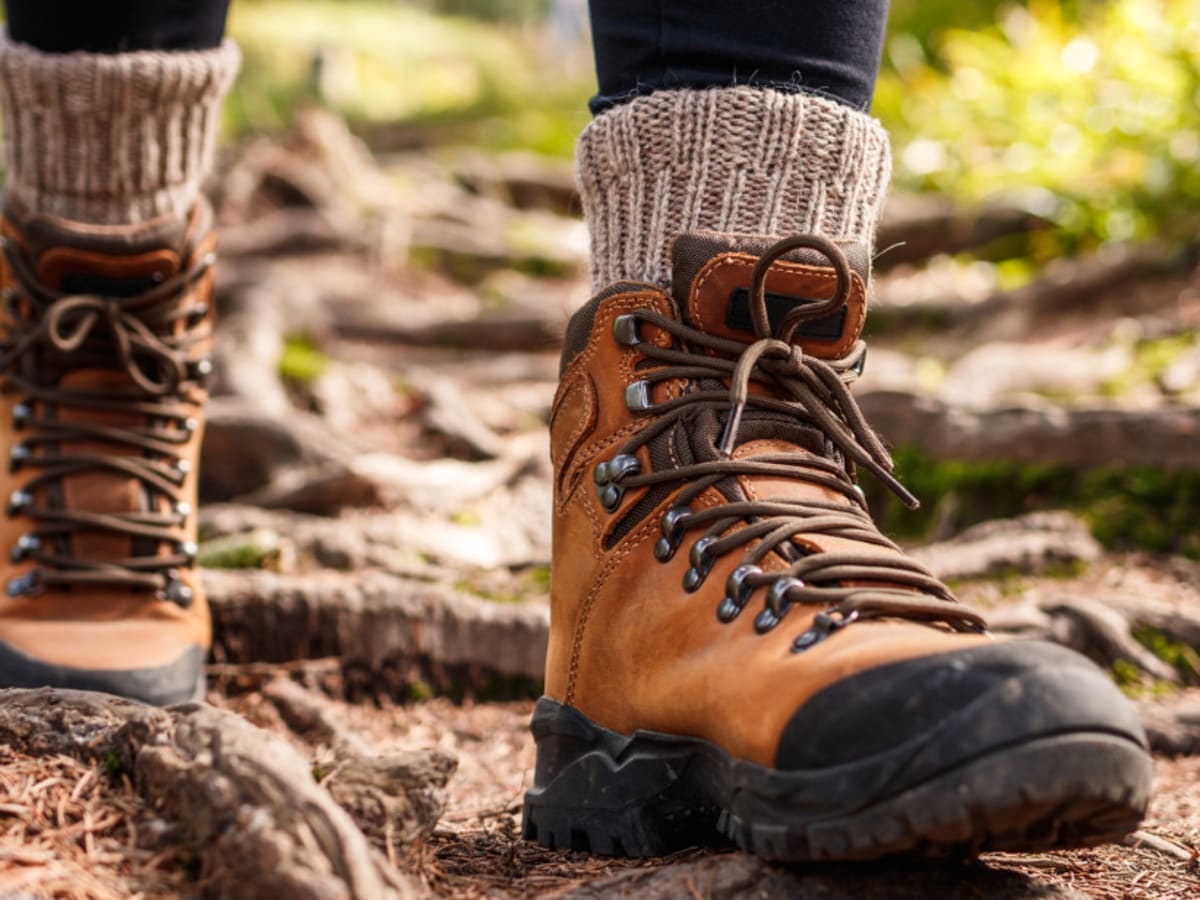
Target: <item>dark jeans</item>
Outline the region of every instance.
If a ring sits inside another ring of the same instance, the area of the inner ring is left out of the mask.
[[[590,0],[599,93],[590,103],[594,113],[659,88],[701,88],[745,84],[821,94],[862,110],[869,107],[879,63],[887,12],[886,0]],[[6,0],[9,37],[48,52],[90,51],[107,53],[143,49],[204,49],[216,46],[222,37],[229,0],[123,0],[114,3],[91,0]]]

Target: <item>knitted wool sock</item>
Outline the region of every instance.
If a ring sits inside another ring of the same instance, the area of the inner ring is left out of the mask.
[[[592,276],[597,288],[621,280],[642,280],[670,286],[669,246],[677,234],[698,229],[771,235],[815,232],[833,239],[856,239],[870,246],[890,176],[890,151],[886,133],[876,119],[833,101],[810,95],[744,87],[659,91],[604,112],[584,130],[577,147],[578,178],[592,243]]]
[[[50,54],[0,38],[0,103],[2,107],[8,191],[24,209],[91,224],[131,224],[187,210],[197,197],[202,180],[211,165],[221,103],[235,77],[241,57],[237,47],[228,41],[213,50],[168,52],[142,51],[110,55],[84,53]]]

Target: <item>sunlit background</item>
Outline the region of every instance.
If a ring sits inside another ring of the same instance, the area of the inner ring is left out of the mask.
[[[964,3],[944,0],[895,0],[875,110],[894,136],[897,190],[932,190],[973,201],[1003,197],[1052,220],[1057,228],[1029,246],[1012,247],[1019,257],[1035,259],[1149,235],[1186,238],[1195,231],[1200,185],[1200,5],[1193,0],[1115,0],[1108,2]],[[316,101],[339,111],[381,152],[464,143],[490,150],[526,149],[566,159],[587,116],[584,104],[594,88],[584,0],[434,0],[399,4],[369,0],[235,0],[230,28],[246,52],[245,70],[227,110],[232,134],[282,129],[299,106]]]

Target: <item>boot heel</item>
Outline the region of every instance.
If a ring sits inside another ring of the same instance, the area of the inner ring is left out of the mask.
[[[536,705],[531,727],[538,748],[534,787],[524,796],[523,836],[551,849],[566,849],[621,856],[659,856],[695,844],[713,845],[719,808],[705,802],[704,792],[688,784],[689,765],[695,750],[681,741],[666,740],[640,733],[628,738],[593,724],[577,710],[544,697]]]

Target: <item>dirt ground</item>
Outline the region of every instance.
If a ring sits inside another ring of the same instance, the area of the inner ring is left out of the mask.
[[[420,877],[437,895],[450,898],[497,897],[554,897],[625,870],[647,870],[712,856],[712,851],[690,850],[663,859],[631,860],[597,858],[578,853],[549,851],[519,838],[520,799],[532,776],[534,753],[527,729],[531,702],[461,704],[441,699],[405,706],[334,705],[343,723],[379,751],[440,748],[458,755],[460,766],[450,783],[448,808],[427,846],[399,862],[400,867]],[[125,782],[109,777],[103,764],[86,765],[65,757],[34,759],[0,748],[0,893],[1,897],[108,898],[161,898],[189,896],[202,887],[194,881],[194,858],[172,842],[171,826],[154,815]],[[1200,831],[1200,758],[1160,759],[1156,761],[1155,798],[1142,830],[1157,839],[1152,846],[1109,846],[1072,852],[1030,855],[987,854],[978,868],[963,870],[963,885],[980,879],[984,870],[1009,870],[1027,876],[1034,885],[1056,886],[1095,899],[1200,897],[1200,870],[1192,848]],[[289,734],[271,705],[256,691],[234,698],[212,695],[211,701],[239,712],[257,724]],[[319,760],[325,749],[309,747],[292,735],[298,747]]]

